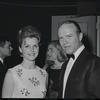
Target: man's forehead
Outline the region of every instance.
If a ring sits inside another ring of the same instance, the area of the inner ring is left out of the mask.
[[[62,30],[63,28],[63,30],[67,28],[68,29],[75,29],[76,31],[76,26],[72,23],[68,24],[70,23],[65,24],[67,23],[64,24],[59,27],[59,30]]]
[[[70,23],[72,24],[64,24],[60,27],[58,31],[58,35],[62,35],[63,33],[63,35],[67,33],[76,32],[77,30],[77,29],[74,24]]]

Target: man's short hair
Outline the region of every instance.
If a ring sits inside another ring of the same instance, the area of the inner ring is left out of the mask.
[[[5,45],[6,41],[11,42],[11,41],[8,37],[0,36],[0,47],[3,47]]]
[[[77,32],[78,33],[80,34],[81,33],[81,29],[79,25],[76,21],[72,20],[66,20],[62,22],[61,22],[58,28],[64,24],[74,24],[75,28],[76,26]]]

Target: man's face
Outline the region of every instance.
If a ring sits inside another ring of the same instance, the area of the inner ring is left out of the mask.
[[[60,27],[58,30],[58,35],[60,43],[62,47],[66,52],[67,54],[71,54],[76,52],[77,50],[81,45],[82,35],[83,37],[82,33],[78,34],[77,31],[77,30],[74,24],[64,24],[61,26]]]
[[[2,58],[4,58],[10,56],[11,56],[11,51],[14,49],[11,47],[11,43],[7,41],[6,41],[4,46],[2,47],[0,47],[1,52],[2,56]]]

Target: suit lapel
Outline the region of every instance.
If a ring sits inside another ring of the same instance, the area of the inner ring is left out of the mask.
[[[0,72],[6,72],[7,71],[7,67],[0,61]]]
[[[67,93],[68,88],[71,88],[68,84],[70,84],[70,82],[73,82],[74,77],[78,72],[79,74],[79,72],[82,68],[83,67],[85,66],[81,65],[80,66],[81,62],[84,62],[82,61],[86,59],[85,58],[88,52],[87,49],[84,49],[80,54],[78,58],[76,60],[72,68],[68,77],[67,82],[66,88],[65,91],[65,95],[69,93]],[[75,91],[74,90],[74,92],[75,92]],[[66,98],[66,97],[65,96],[65,98]],[[68,87],[67,86],[68,85]]]
[[[80,54],[78,58],[76,60],[71,70],[69,75],[73,75],[74,74],[78,72],[75,71],[73,71],[79,67],[77,66],[81,67],[79,66],[81,62],[81,60],[82,62],[85,56],[86,54],[87,56],[88,51],[87,53],[87,49],[84,49]],[[70,77],[71,76],[69,76],[69,77]]]

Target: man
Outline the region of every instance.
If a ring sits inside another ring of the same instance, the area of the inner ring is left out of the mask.
[[[82,42],[83,34],[78,24],[74,21],[69,20],[64,22],[59,26],[58,31],[58,35],[60,43],[62,47],[66,52],[68,54],[74,54],[73,58],[69,58],[69,60],[64,63],[62,67],[60,78],[59,94],[59,98],[100,98],[100,58],[95,55],[91,54],[85,47]]]
[[[4,66],[4,62],[3,64],[5,58],[11,55],[11,51],[14,49],[11,47],[11,43],[7,38],[1,37],[0,38],[0,97],[1,99],[2,91],[2,87],[4,79],[5,74],[7,70],[6,66]]]

